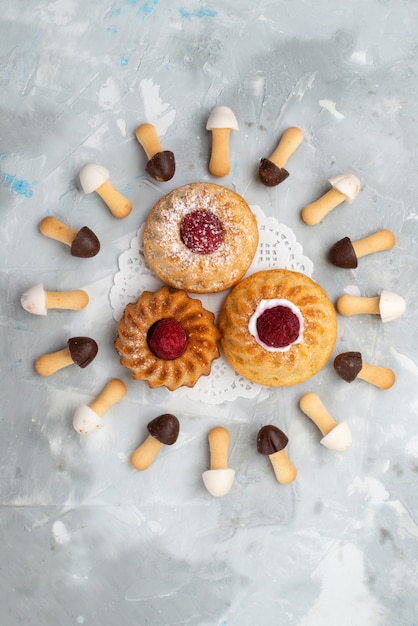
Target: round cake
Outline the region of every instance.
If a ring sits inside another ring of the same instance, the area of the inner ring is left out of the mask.
[[[227,360],[238,373],[253,382],[267,386],[291,386],[307,380],[319,371],[329,359],[335,344],[337,332],[336,310],[321,286],[302,273],[279,269],[258,272],[245,279],[235,286],[224,302],[219,319],[219,327],[221,334],[221,346]]]
[[[116,349],[119,354],[121,364],[130,370],[134,379],[146,381],[151,388],[163,386],[172,391],[181,386],[193,387],[201,376],[210,374],[212,361],[220,356],[217,342],[220,336],[219,332],[214,323],[214,314],[204,309],[200,300],[188,296],[185,291],[171,290],[166,286],[155,292],[144,291],[136,302],[128,304],[117,326]]]
[[[145,257],[152,271],[164,282],[173,287],[196,293],[209,293],[222,291],[236,284],[244,275],[253,261],[258,243],[258,229],[256,220],[247,203],[240,195],[218,184],[201,182],[188,184],[176,189],[161,198],[151,210],[145,224],[143,236],[143,246]]]

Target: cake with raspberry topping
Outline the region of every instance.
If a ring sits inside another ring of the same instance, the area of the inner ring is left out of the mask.
[[[201,182],[188,184],[174,190],[166,195],[151,209],[145,224],[143,236],[144,255],[151,269],[165,283],[175,288],[197,293],[209,293],[222,291],[236,284],[244,275],[252,263],[258,244],[258,229],[256,220],[249,206],[243,198],[231,190],[218,184]]]
[[[184,290],[174,290],[165,286],[156,292],[143,291],[136,303],[128,303],[117,326],[116,349],[119,354],[121,364],[130,370],[134,379],[146,381],[151,388],[164,386],[172,391],[182,386],[193,387],[199,378],[210,374],[213,360],[220,356],[217,342],[220,336],[219,332],[214,323],[214,314],[204,309],[199,299],[189,297]]]
[[[237,372],[253,382],[268,386],[291,386],[309,379],[323,367],[330,357],[335,344],[337,332],[337,322],[335,309],[322,287],[304,274],[288,270],[277,269],[257,272],[236,285],[225,300],[219,317],[219,329],[221,333],[221,347],[228,361]]]

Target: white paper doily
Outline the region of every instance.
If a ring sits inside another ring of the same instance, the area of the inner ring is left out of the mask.
[[[303,250],[291,229],[273,218],[265,216],[260,207],[252,204],[251,208],[257,220],[259,229],[259,245],[253,262],[245,276],[261,270],[283,268],[301,272],[310,277],[313,271],[313,262],[303,254]],[[129,249],[121,254],[118,261],[119,270],[115,275],[110,294],[110,299],[114,320],[119,321],[127,304],[136,301],[143,291],[157,291],[163,284],[151,271],[146,262],[142,248],[142,234],[144,225],[142,225],[137,234],[132,240]],[[254,398],[263,387],[245,379],[234,371],[222,355],[213,362],[210,376],[201,377],[193,388],[180,388],[173,393],[210,404],[216,404],[234,400],[239,397]],[[218,315],[227,292],[216,294],[189,294],[200,300],[205,308]]]

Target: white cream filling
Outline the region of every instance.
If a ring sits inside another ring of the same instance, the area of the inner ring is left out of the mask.
[[[248,329],[250,333],[254,337],[258,344],[262,346],[266,350],[270,352],[284,352],[289,350],[292,345],[302,342],[303,338],[303,333],[304,323],[303,318],[299,309],[294,303],[286,299],[262,299],[258,304],[256,309],[250,319],[248,325]],[[288,308],[297,316],[299,323],[299,334],[295,341],[291,342],[289,345],[282,347],[273,347],[265,344],[258,335],[257,328],[257,320],[264,311],[277,306],[283,306]]]

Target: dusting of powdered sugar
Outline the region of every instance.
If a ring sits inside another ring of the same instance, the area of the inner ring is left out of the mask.
[[[232,280],[243,274],[251,263],[254,251],[251,241],[257,242],[258,238],[257,226],[250,208],[242,198],[230,190],[211,183],[196,183],[181,187],[161,199],[152,210],[145,225],[143,241],[145,255],[150,266],[163,280],[180,288],[191,288],[183,282],[191,275],[196,282],[209,283],[213,289],[223,288],[224,281]],[[183,218],[188,214],[197,210],[212,212],[222,222],[223,232],[223,240],[218,249],[209,254],[201,254],[193,252],[183,242],[180,235],[180,229]]]

